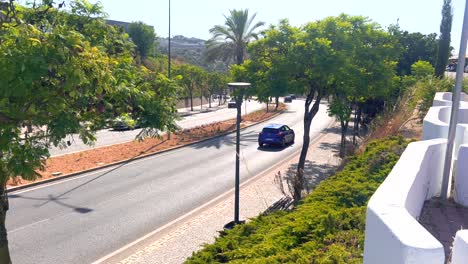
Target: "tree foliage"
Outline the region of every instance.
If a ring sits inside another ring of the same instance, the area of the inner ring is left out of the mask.
[[[149,56],[153,55],[156,49],[155,44],[156,46],[156,35],[153,27],[144,23],[140,21],[138,22],[134,22],[130,24],[128,28],[128,32],[132,40],[136,45],[139,56],[141,56],[142,60],[143,60]]]
[[[298,164],[294,196],[296,201],[302,197],[303,171],[310,140],[310,126],[313,118],[318,112],[322,98],[331,95],[334,99],[330,106],[330,113],[342,121],[344,136],[352,110],[352,106],[367,99],[384,98],[393,93],[395,78],[394,68],[396,59],[393,39],[376,24],[363,17],[343,15],[336,17],[330,17],[314,22],[309,23],[300,28],[293,27],[285,20],[280,21],[279,26],[272,26],[264,32],[264,37],[248,46],[251,59],[242,66],[248,71],[247,75],[254,84],[257,94],[261,100],[272,96],[276,97],[290,93],[296,93],[305,95],[304,134],[303,146]]]
[[[434,68],[429,62],[419,60],[421,61],[418,61],[411,66],[412,72],[414,77],[419,78],[423,78],[429,76],[434,75]]]
[[[256,13],[249,17],[249,13],[248,9],[242,10],[234,10],[236,9],[230,11],[229,16],[224,16],[226,20],[224,25],[217,25],[210,29],[210,33],[214,36],[206,43],[207,48],[206,55],[208,60],[220,59],[226,62],[234,61],[237,65],[242,64],[246,55],[246,49],[249,42],[253,39],[258,39],[258,33],[255,32],[258,28],[264,25],[264,22],[259,22],[252,24],[256,16]]]
[[[0,24],[0,207],[0,263],[10,263],[5,227],[5,219],[8,206],[6,187],[8,180],[20,176],[28,180],[33,180],[40,176],[36,170],[43,168],[45,160],[49,155],[49,149],[52,145],[66,147],[65,138],[77,133],[86,144],[95,140],[95,131],[106,126],[112,118],[124,113],[129,113],[133,119],[139,119],[144,127],[140,137],[157,135],[158,131],[175,129],[174,121],[177,86],[165,77],[135,64],[131,55],[133,46],[127,35],[115,28],[106,24],[99,13],[101,9],[99,4],[93,5],[84,0],[71,2],[72,9],[68,12],[62,11],[49,2],[31,7],[11,6],[16,10],[9,12],[16,17]]]
[[[188,64],[181,64],[174,67],[174,74],[178,76],[178,82],[181,87],[183,87],[185,94],[189,96],[190,100],[191,111],[193,111],[193,99],[194,95],[199,94],[197,95],[202,96],[203,90],[205,71],[200,67]]]
[[[448,61],[450,54],[451,49],[450,48],[451,37],[452,17],[453,19],[451,0],[444,0],[442,11],[442,20],[440,26],[440,33],[438,45],[437,57],[437,61],[435,67],[435,75],[440,78],[444,76],[445,71]]]
[[[389,33],[395,38],[395,46],[398,50],[399,57],[397,67],[397,74],[400,76],[411,75],[411,65],[420,60],[428,61],[433,67],[436,63],[437,43],[437,34],[434,33],[426,35],[418,32],[411,33],[400,29],[399,25],[391,25],[389,28]]]

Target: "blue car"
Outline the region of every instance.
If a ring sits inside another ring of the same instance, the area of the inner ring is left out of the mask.
[[[262,147],[267,144],[270,145],[279,145],[285,147],[289,143],[294,143],[295,138],[295,134],[293,130],[286,125],[276,124],[271,124],[264,127],[261,133],[259,133],[258,140],[259,147]]]

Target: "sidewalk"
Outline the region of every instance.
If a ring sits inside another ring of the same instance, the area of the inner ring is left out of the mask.
[[[193,111],[191,111],[191,107],[182,108],[178,108],[177,111],[180,115],[182,117],[183,117],[196,114],[201,113],[216,111],[220,109],[228,108],[227,107],[227,102],[223,104],[219,105],[218,101],[212,101],[211,106],[213,107],[209,108],[209,104],[205,104],[201,107],[200,105],[196,106],[193,106]]]
[[[196,251],[200,249],[204,243],[212,243],[218,235],[218,231],[222,230],[224,225],[233,219],[233,192],[231,191],[200,210],[174,222],[159,230],[149,238],[107,259],[104,263],[119,263],[123,264],[136,263],[162,263],[167,264],[182,263]],[[248,219],[258,215],[284,196],[280,189],[275,176],[280,172],[284,179],[292,173],[297,165],[298,153],[275,168],[246,182],[241,186],[240,201],[240,219]],[[339,124],[334,123],[312,142],[309,149],[305,171],[307,179],[308,189],[312,190],[322,179],[333,173],[339,164],[338,152],[340,141]]]

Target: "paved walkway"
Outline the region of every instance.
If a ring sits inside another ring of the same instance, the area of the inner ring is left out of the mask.
[[[136,263],[162,263],[166,264],[181,263],[195,251],[199,250],[204,243],[212,243],[225,224],[233,220],[233,191],[220,197],[204,208],[172,223],[149,238],[107,260],[105,263],[119,263],[123,264]],[[240,219],[248,219],[256,216],[264,211],[275,202],[285,196],[281,190],[277,175],[281,174],[284,182],[291,174],[297,165],[298,155],[294,155],[277,167],[243,184],[241,188],[240,201]],[[311,190],[323,179],[334,172],[340,162],[338,155],[338,149],[340,140],[339,125],[335,123],[311,143],[305,170],[309,190]],[[283,183],[283,190],[288,192],[287,183]]]
[[[177,111],[182,117],[185,116],[201,113],[206,112],[210,112],[225,108],[227,108],[227,102],[220,105],[219,104],[217,100],[216,101],[212,101],[211,106],[213,107],[209,108],[209,104],[205,104],[201,107],[200,105],[196,106],[193,107],[193,111],[192,112],[190,107],[182,108],[178,108]]]
[[[447,264],[451,256],[451,250],[455,235],[458,230],[468,228],[468,208],[462,206],[457,204],[452,200],[444,201],[438,198],[433,198],[433,199],[426,201],[422,210],[419,221],[431,234],[443,244],[446,258],[446,262]]]

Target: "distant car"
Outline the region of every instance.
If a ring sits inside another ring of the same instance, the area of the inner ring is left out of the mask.
[[[451,64],[449,64],[446,69],[447,71],[451,72],[455,72],[457,67],[457,64],[453,63]]]
[[[292,101],[292,97],[291,96],[288,96],[284,97],[284,102],[287,103],[291,103]]]
[[[468,65],[466,65],[464,71],[466,73],[468,73]]]
[[[236,102],[233,98],[232,100],[228,102],[228,108],[236,108],[237,106]]]
[[[285,147],[289,143],[294,143],[295,139],[295,134],[293,130],[286,125],[278,124],[271,124],[264,127],[261,133],[259,133],[258,140],[259,147],[262,147],[267,144],[270,145],[279,145]]]
[[[136,120],[132,119],[129,114],[124,114],[112,120],[112,126],[113,130],[119,131],[137,129],[135,128],[140,128],[140,123]]]
[[[292,98],[291,99],[295,100],[296,99],[296,95],[295,94],[291,94],[288,96]]]

